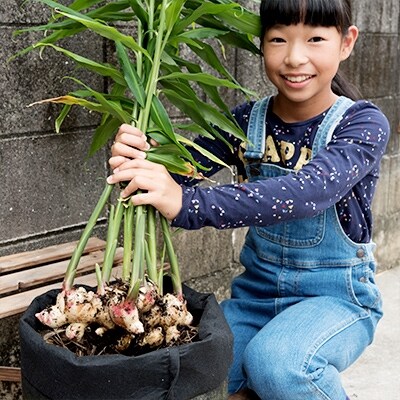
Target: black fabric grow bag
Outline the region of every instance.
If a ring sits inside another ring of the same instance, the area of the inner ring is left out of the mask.
[[[225,379],[232,360],[232,335],[221,310],[213,294],[202,294],[184,286],[184,293],[188,303],[188,307],[191,312],[200,316],[198,341],[174,347],[159,349],[139,356],[107,355],[78,357],[69,350],[45,342],[38,331],[42,325],[35,317],[35,313],[54,303],[59,290],[52,290],[36,298],[25,312],[20,321],[22,387],[24,399],[85,400],[97,399],[114,400],[132,399],[143,400],[185,400],[210,391],[220,386]]]

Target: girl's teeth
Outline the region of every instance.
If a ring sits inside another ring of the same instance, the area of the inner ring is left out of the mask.
[[[285,78],[291,82],[295,83],[299,83],[309,79],[311,77],[309,76],[299,76],[295,77],[287,77]]]

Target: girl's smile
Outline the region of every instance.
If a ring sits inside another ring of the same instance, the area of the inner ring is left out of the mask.
[[[292,75],[287,74],[289,75],[282,75],[282,77],[286,82],[288,86],[289,87],[294,89],[298,88],[298,89],[302,88],[308,84],[310,80],[312,80],[315,75],[310,75],[302,74],[296,75],[290,74]]]

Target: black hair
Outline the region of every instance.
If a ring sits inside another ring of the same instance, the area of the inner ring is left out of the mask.
[[[261,30],[261,46],[262,46],[266,31],[276,25],[291,25],[301,23],[312,26],[335,27],[344,37],[347,33],[349,28],[352,24],[352,13],[350,0],[262,0],[260,6]],[[339,70],[332,82],[332,89],[335,94],[345,96],[355,100],[362,98],[359,90],[345,79]]]

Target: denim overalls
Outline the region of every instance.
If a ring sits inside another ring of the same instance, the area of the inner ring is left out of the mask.
[[[358,244],[350,240],[343,230],[338,219],[335,205],[318,215],[311,218],[282,223],[267,227],[250,227],[239,259],[245,268],[245,272],[233,280],[232,287],[232,298],[221,303],[234,335],[234,361],[229,378],[228,391],[232,393],[246,387],[255,391],[262,400],[309,400],[318,399],[343,400],[347,397],[340,383],[339,373],[356,360],[372,340],[376,325],[382,315],[380,294],[374,282],[375,264],[373,254],[374,243]],[[270,97],[255,103],[249,120],[248,137],[253,146],[244,153],[248,161],[247,172],[250,182],[296,172],[261,162],[265,149],[265,118]],[[343,114],[354,102],[341,96],[327,113],[316,134],[312,150],[313,155],[326,145]]]

